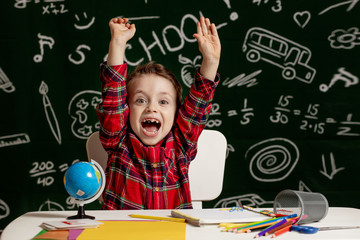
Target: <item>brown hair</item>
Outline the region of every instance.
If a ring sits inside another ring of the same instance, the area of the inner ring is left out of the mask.
[[[161,64],[155,63],[154,60],[143,65],[138,65],[134,71],[129,75],[126,81],[126,87],[129,88],[132,79],[136,77],[144,74],[148,74],[152,73],[165,78],[169,80],[173,85],[175,89],[176,93],[176,100],[177,110],[180,106],[182,101],[182,87],[181,85],[174,74],[167,68]]]

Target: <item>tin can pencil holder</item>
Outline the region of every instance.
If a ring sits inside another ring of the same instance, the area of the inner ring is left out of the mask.
[[[278,214],[282,214],[286,215],[297,214],[299,218],[298,219],[297,224],[302,224],[320,221],[322,219],[327,215],[329,205],[327,200],[322,194],[313,192],[307,192],[291,190],[283,190],[277,195],[274,201],[274,212]]]

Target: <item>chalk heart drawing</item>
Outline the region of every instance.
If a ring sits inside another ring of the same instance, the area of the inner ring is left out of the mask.
[[[82,139],[86,139],[95,131],[99,130],[100,126],[96,115],[95,108],[97,104],[101,102],[101,93],[98,91],[89,90],[85,90],[76,94],[71,100],[68,107],[68,113],[73,120],[71,127],[72,133],[78,138]]]
[[[298,24],[297,25],[301,27],[302,28],[303,28],[307,25],[311,18],[311,16],[310,12],[306,11],[302,11],[304,12],[296,12],[293,16],[294,21]]]
[[[250,147],[247,151],[245,155],[246,160],[249,160],[249,169],[252,176],[255,179],[262,182],[277,182],[282,180],[286,178],[292,171],[296,165],[299,159],[299,151],[296,145],[291,141],[287,139],[283,138],[272,138],[260,142]]]

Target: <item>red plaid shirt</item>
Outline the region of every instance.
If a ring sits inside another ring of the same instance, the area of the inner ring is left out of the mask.
[[[101,124],[100,139],[102,144],[109,155],[106,172],[106,186],[103,195],[103,209],[161,209],[192,208],[188,175],[189,164],[195,157],[197,150],[197,140],[205,125],[208,118],[215,89],[219,81],[219,74],[214,82],[206,79],[197,72],[195,78],[195,82],[179,110],[173,128],[165,138],[155,146],[145,146],[132,131],[128,121],[129,109],[126,100],[127,94],[125,82],[127,74],[127,64],[112,66],[102,63],[101,68],[102,94],[102,103],[97,106],[97,113]]]

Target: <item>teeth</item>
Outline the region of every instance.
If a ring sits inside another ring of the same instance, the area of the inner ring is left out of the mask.
[[[159,121],[158,120],[150,119],[146,119],[142,121],[145,123],[147,122],[148,123],[154,123],[154,122],[158,124],[159,124]]]

